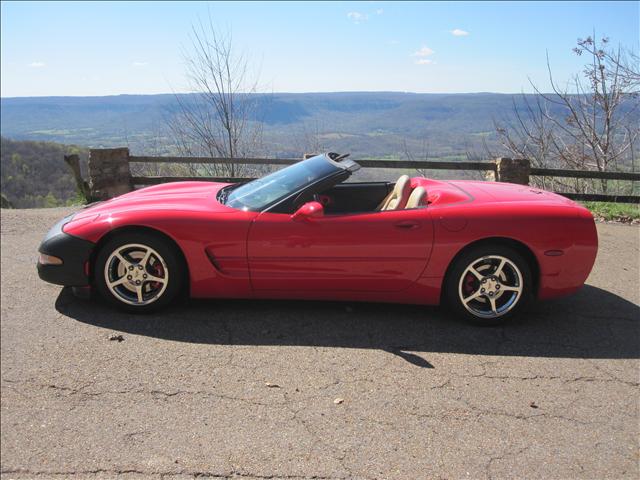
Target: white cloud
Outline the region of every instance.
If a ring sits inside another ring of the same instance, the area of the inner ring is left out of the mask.
[[[422,46],[418,51],[414,52],[411,56],[422,57],[426,57],[431,55],[435,53],[432,49],[426,46]]]
[[[368,15],[363,13],[357,12],[349,12],[348,14],[347,12],[347,17],[356,24],[359,24],[368,20]]]
[[[34,68],[40,68],[45,67],[46,64],[44,62],[36,61],[29,64],[28,65],[29,67]]]
[[[464,30],[460,29],[457,29],[457,28],[449,32],[455,36],[468,36],[469,34],[470,33]]]
[[[347,13],[347,18],[353,22],[353,23],[358,24],[363,23],[369,20],[370,16],[375,15],[381,16],[384,12],[383,8],[379,8],[370,13],[365,13],[354,11]]]
[[[148,65],[148,62],[146,62],[134,61],[132,64],[133,67],[144,67]]]
[[[389,43],[391,45],[397,45],[401,43],[399,42],[401,41],[393,39],[395,40],[390,40]]]
[[[430,59],[419,59],[414,62],[417,65],[424,65],[433,64],[434,62]]]

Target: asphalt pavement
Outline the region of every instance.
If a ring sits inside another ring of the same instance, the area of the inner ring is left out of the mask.
[[[639,478],[640,227],[599,224],[600,249],[596,265],[584,289],[570,298],[534,305],[528,313],[500,328],[478,328],[448,317],[438,308],[401,305],[287,301],[193,301],[159,314],[136,316],[114,311],[101,304],[75,299],[68,290],[40,282],[35,269],[36,249],[47,229],[70,209],[1,210],[1,478],[158,478],[415,479]]]

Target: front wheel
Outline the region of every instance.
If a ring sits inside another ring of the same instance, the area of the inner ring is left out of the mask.
[[[445,295],[447,303],[453,312],[466,319],[481,325],[495,325],[500,324],[524,308],[531,298],[532,292],[532,282],[531,269],[526,260],[515,250],[509,247],[498,245],[485,245],[472,248],[462,254],[455,262],[445,281]]]
[[[132,312],[145,312],[155,310],[169,304],[179,293],[183,287],[184,269],[181,260],[170,243],[159,236],[142,233],[126,233],[117,236],[107,242],[99,252],[95,262],[94,277],[96,288],[104,299],[114,306]]]

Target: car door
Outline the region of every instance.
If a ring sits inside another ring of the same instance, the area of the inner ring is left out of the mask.
[[[417,279],[425,268],[432,247],[433,229],[428,208],[421,209],[337,215],[327,215],[302,221],[294,220],[290,214],[263,212],[253,221],[248,234],[248,259],[252,286],[255,291],[277,290],[300,291],[397,291],[405,289]]]

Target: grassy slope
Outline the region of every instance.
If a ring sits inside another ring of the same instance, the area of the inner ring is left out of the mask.
[[[594,215],[598,219],[610,221],[617,221],[627,223],[640,220],[640,205],[634,204],[628,204],[604,202],[582,202]]]

